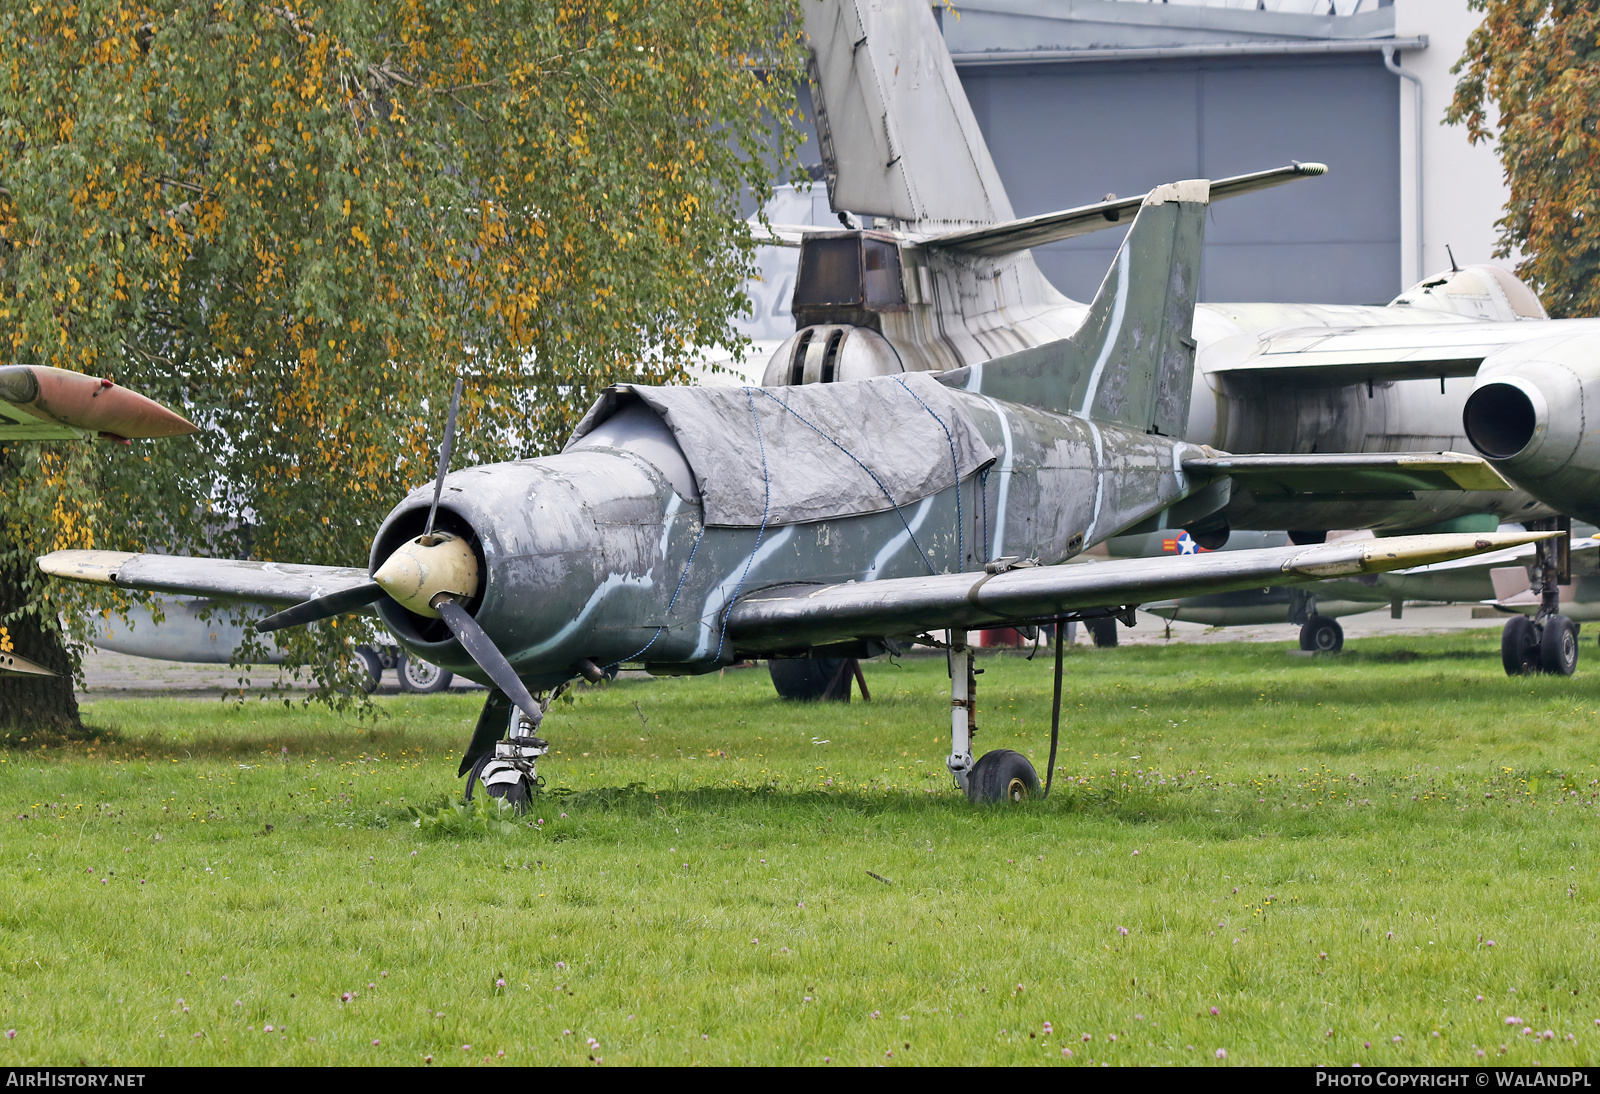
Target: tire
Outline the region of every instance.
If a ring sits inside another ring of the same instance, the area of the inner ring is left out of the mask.
[[[769,660],[769,670],[774,687],[779,697],[786,700],[812,702],[827,698],[830,688],[848,664],[848,658],[785,658]],[[848,703],[850,694],[847,686],[838,697]]]
[[[1302,625],[1299,636],[1300,650],[1323,653],[1336,653],[1342,649],[1343,637],[1342,628],[1334,618],[1314,614]]]
[[[1098,648],[1113,648],[1117,646],[1119,640],[1116,620],[1112,618],[1087,619],[1084,624],[1091,634],[1094,646]]]
[[[473,799],[474,786],[481,783],[485,792],[492,797],[501,799],[511,806],[519,816],[526,812],[533,796],[533,789],[526,775],[519,772],[513,781],[481,782],[486,777],[495,778],[496,768],[503,772],[507,766],[495,759],[492,753],[479,758],[468,774],[464,798],[469,802]]]
[[[1540,646],[1537,640],[1537,630],[1529,618],[1519,614],[1508,620],[1502,632],[1502,659],[1504,670],[1508,676],[1528,675],[1538,671]]]
[[[1539,649],[1539,665],[1542,672],[1553,675],[1570,676],[1574,673],[1578,658],[1578,643],[1577,628],[1569,617],[1554,614],[1545,621]]]
[[[358,646],[354,652],[354,659],[365,672],[359,681],[363,691],[368,694],[373,693],[379,686],[383,669],[381,659],[375,651],[365,646]]]
[[[1017,803],[1027,800],[1039,792],[1040,783],[1034,767],[1026,757],[1011,749],[997,749],[986,753],[978,759],[969,772],[967,792],[970,801],[976,804]]]
[[[400,689],[404,693],[431,694],[448,688],[453,678],[452,673],[426,661],[401,653],[397,659],[397,671]]]

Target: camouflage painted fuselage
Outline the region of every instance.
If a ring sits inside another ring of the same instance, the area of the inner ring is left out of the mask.
[[[802,649],[735,649],[724,637],[723,616],[735,598],[774,584],[837,583],[977,570],[1002,555],[1056,563],[1163,509],[1190,491],[1180,460],[1202,454],[1194,445],[963,392],[973,419],[998,455],[993,463],[952,487],[888,511],[783,526],[730,528],[704,525],[701,504],[676,490],[666,469],[628,450],[596,446],[554,456],[457,471],[445,479],[440,525],[471,537],[484,574],[472,614],[531,687],[547,687],[572,676],[576,661],[643,663],[656,672],[704,673],[742,657],[806,652]],[[482,673],[442,626],[385,601],[379,612],[400,643],[419,656],[475,680]],[[373,566],[422,527],[432,490],[417,490],[393,511],[373,543]],[[773,467],[784,467],[784,452],[768,452]]]

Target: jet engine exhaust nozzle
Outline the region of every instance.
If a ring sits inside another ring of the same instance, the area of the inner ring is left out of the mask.
[[[479,565],[471,548],[463,538],[438,531],[412,539],[397,548],[373,575],[373,580],[396,602],[413,613],[429,618],[442,618],[434,603],[442,594],[463,601],[471,598],[478,588]]]
[[[1512,459],[1525,451],[1548,422],[1548,409],[1542,395],[1536,387],[1515,379],[1485,383],[1474,390],[1465,404],[1463,422],[1468,439],[1486,458],[1498,460]]]

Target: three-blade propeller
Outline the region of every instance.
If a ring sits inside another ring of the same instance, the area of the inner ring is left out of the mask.
[[[434,531],[444,478],[448,473],[463,383],[458,376],[453,393],[441,445],[432,501],[424,533],[397,548],[373,575],[373,580],[346,590],[307,600],[258,622],[256,631],[267,632],[316,621],[359,609],[386,597],[420,616],[441,619],[469,655],[497,687],[537,728],[543,712],[506,658],[461,602],[474,596],[479,582],[479,563],[469,544],[458,535]]]

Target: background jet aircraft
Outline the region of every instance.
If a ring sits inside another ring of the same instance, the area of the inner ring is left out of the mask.
[[[1529,541],[1530,536],[1445,535],[1054,567],[1126,526],[1217,493],[1233,476],[1270,471],[1270,456],[1246,465],[1158,431],[1185,414],[1194,343],[1189,339],[1209,184],[1200,180],[1160,187],[1148,196],[1082,329],[1037,362],[989,365],[983,376],[908,374],[797,388],[658,388],[621,384],[594,405],[561,455],[448,472],[458,385],[432,490],[420,489],[396,506],[377,533],[366,569],[99,552],[56,552],[38,562],[47,574],[123,587],[294,605],[258,625],[264,631],[372,606],[404,649],[493,687],[459,771],[495,795],[526,803],[548,744],[537,735],[545,708],[531,696],[623,662],[661,673],[703,673],[747,657],[880,651],[899,638],[948,629],[952,654],[952,776],[976,800],[1025,795],[1038,781],[1025,757],[1003,748],[973,759],[975,673],[965,633],[974,628],[1103,615],[1145,600],[1394,568]],[[1470,474],[1471,459],[1294,457],[1274,473],[1312,489],[1330,467],[1352,477]]]
[[[163,437],[197,432],[197,427],[160,404],[107,380],[53,367],[12,365],[0,367],[0,441],[37,441],[67,439],[96,435],[113,440]],[[51,671],[10,651],[0,651],[0,676],[54,676]]]
[[[54,440],[96,435],[115,440],[168,437],[196,432],[198,427],[160,404],[104,379],[52,367],[12,365],[0,367],[0,440]]]
[[[1381,532],[1518,523],[1556,528],[1560,516],[1600,512],[1600,439],[1581,430],[1585,401],[1600,398],[1600,320],[1549,321],[1534,293],[1502,268],[1480,265],[1431,276],[1384,307],[1206,303],[1197,308],[1192,334],[1198,350],[1188,413],[1169,434],[1237,453],[1375,452],[1478,449],[1523,490],[1432,490],[1415,486],[1322,492],[1315,499],[1240,488],[1187,526],[1201,543],[1221,544],[1231,528],[1290,530],[1295,542],[1316,542],[1331,528],[1373,528]],[[1027,354],[1079,327],[1088,311],[1055,290],[1038,270],[1027,248],[1123,223],[1138,197],[1017,219],[928,7],[916,0],[804,0],[816,128],[831,205],[848,225],[874,218],[870,230],[777,229],[772,240],[801,246],[792,309],[800,328],[771,358],[763,383],[800,384],[920,370],[949,370]],[[1320,165],[1297,165],[1229,180],[1225,192],[1242,192],[1321,172]],[[1535,577],[1550,600],[1529,633],[1537,641],[1565,567],[1553,540]]]

